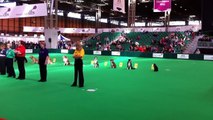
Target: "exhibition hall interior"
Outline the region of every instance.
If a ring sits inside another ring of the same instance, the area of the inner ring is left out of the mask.
[[[213,120],[213,83],[212,79],[213,57],[213,1],[211,0],[0,0],[0,120],[117,120]]]

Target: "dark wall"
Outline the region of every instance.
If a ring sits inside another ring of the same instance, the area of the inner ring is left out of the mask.
[[[201,54],[207,54],[212,55],[213,53],[213,49],[212,49],[202,48],[204,49],[199,49]]]
[[[209,32],[213,33],[213,0],[202,0],[202,30],[205,32]]]

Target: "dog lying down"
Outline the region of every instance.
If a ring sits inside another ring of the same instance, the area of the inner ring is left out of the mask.
[[[33,56],[30,56],[30,60],[31,59],[33,64],[38,64],[39,62],[39,60]],[[56,62],[56,58],[51,59],[50,57],[48,60],[48,64],[52,64]]]

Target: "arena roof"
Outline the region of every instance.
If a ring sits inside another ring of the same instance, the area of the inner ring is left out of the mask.
[[[126,0],[126,14],[115,12],[112,10],[113,6],[113,0],[59,0],[59,9],[62,10],[69,12],[76,12],[95,16],[97,5],[102,5],[102,18],[112,18],[117,20],[126,21],[127,21],[128,12],[128,0]],[[171,20],[188,20],[191,15],[190,19],[199,20],[201,19],[201,0],[172,0],[172,5]],[[157,21],[161,20],[159,18],[164,16],[164,13],[154,13],[153,10],[153,0],[137,0],[136,15],[137,17],[136,21],[141,21],[146,20],[153,21]],[[45,0],[4,0],[6,1],[13,2],[17,2],[17,4],[22,5],[20,4],[26,3],[30,4],[43,2]],[[147,2],[142,2],[144,1],[149,1]]]

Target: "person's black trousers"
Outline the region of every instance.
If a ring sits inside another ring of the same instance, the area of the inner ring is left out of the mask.
[[[17,57],[17,59],[16,57],[18,66],[19,74],[18,78],[21,79],[25,79],[25,64],[24,66],[25,61],[25,57]]]
[[[6,58],[6,64],[7,72],[9,77],[14,77],[14,79],[16,75],[15,74],[15,73],[13,65],[13,58]]]
[[[82,59],[75,59],[75,63],[74,68],[75,72],[74,70],[74,81],[73,85],[77,85],[77,80],[79,76],[79,87],[83,87],[84,86],[84,82],[83,69],[83,63]]]
[[[5,57],[1,57],[0,60],[0,73],[1,75],[5,75],[6,73],[6,67],[5,63],[6,65],[5,61]]]
[[[39,80],[43,81],[46,81],[47,79],[47,65],[45,65],[45,59],[39,59],[39,63],[40,75],[41,79]]]

